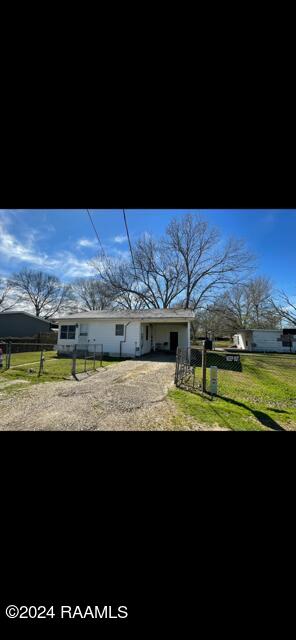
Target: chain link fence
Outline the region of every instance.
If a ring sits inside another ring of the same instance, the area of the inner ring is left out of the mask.
[[[213,367],[220,371],[231,371],[242,372],[242,367],[240,355],[235,355],[225,352],[208,351],[204,348],[191,347],[187,348],[178,348],[177,350],[176,359],[175,382],[176,386],[188,390],[200,390],[206,392],[210,392],[209,376],[207,376],[207,371]]]
[[[7,366],[7,346],[6,342],[0,341],[0,372],[6,370]]]
[[[47,343],[3,342],[0,345],[0,372],[8,371],[21,372],[29,374],[34,374],[39,376],[43,374],[45,370],[45,363],[52,362],[56,354],[55,345]]]
[[[72,364],[71,373],[74,378],[78,380],[78,375],[87,373],[94,372],[99,368],[103,366],[103,344],[87,344],[83,345],[79,344],[81,345],[76,345],[74,350],[72,354]]]
[[[76,345],[74,351],[67,357],[61,357],[58,355],[56,345],[47,343],[41,343],[10,342],[0,342],[0,376],[3,372],[16,378],[24,376],[27,378],[45,377],[49,380],[71,379],[72,376],[79,381],[79,375],[97,371],[103,364],[103,344],[94,344]]]

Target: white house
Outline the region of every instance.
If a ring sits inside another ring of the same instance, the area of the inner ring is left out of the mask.
[[[261,329],[255,330],[242,330],[233,336],[233,344],[238,349],[253,352],[267,352],[296,353],[296,327],[290,329],[265,330]]]
[[[190,310],[159,309],[134,311],[130,310],[110,310],[85,312],[74,314],[58,319],[59,328],[57,349],[60,354],[72,352],[75,348],[83,350],[87,348],[91,353],[94,349],[94,345],[98,345],[96,349],[102,349],[104,354],[119,357],[139,357],[154,351],[165,351],[175,353],[178,346],[183,347],[190,347],[190,328],[195,316],[194,312]]]

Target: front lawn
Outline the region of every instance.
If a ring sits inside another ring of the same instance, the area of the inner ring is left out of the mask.
[[[241,355],[242,372],[218,371],[218,396],[213,399],[178,389],[171,390],[169,395],[177,404],[183,414],[191,416],[197,420],[200,424],[223,427],[233,430],[296,430],[296,356],[285,355],[261,354],[259,355]],[[199,381],[201,376],[201,369],[197,368],[196,374]],[[208,382],[210,374],[208,369],[207,374]]]
[[[72,358],[59,358],[54,350],[45,352],[44,372],[39,378],[38,376],[41,352],[33,352],[18,353],[11,355],[11,367],[8,371],[3,368],[0,374],[0,392],[10,393],[31,384],[38,384],[46,382],[55,382],[71,378],[71,374]],[[77,359],[77,373],[84,373],[84,360]],[[102,362],[103,367],[111,365],[118,361],[118,359],[109,359]],[[93,365],[93,361],[87,361],[87,371],[91,371]],[[100,363],[98,361],[95,366],[100,367]]]

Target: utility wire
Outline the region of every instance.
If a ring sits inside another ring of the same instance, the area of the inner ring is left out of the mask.
[[[100,247],[103,255],[106,257],[105,255],[105,251],[104,250],[98,233],[94,223],[90,212],[89,209],[86,209],[87,212],[91,223],[95,233]]]
[[[131,256],[133,265],[135,273],[136,278],[137,276],[136,269],[133,252],[131,243],[129,231],[127,221],[125,210],[124,208],[123,211],[125,226],[128,240]]]

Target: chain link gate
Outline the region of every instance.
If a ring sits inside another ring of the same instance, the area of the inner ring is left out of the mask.
[[[176,387],[180,387],[183,386],[195,388],[197,382],[195,373],[195,369],[202,365],[202,353],[200,349],[193,348],[187,347],[188,348],[177,347],[176,361],[175,382]]]
[[[205,392],[209,392],[209,381],[207,380],[206,371],[212,367],[217,367],[218,371],[225,370],[238,372],[242,372],[242,367],[240,355],[224,352],[208,351],[204,348],[202,349],[194,347],[184,348],[178,347],[176,357],[175,386],[189,390],[201,390]]]
[[[98,366],[101,367],[103,366],[103,344],[91,343],[83,344],[76,345],[72,354],[72,364],[71,375],[78,381],[78,374],[84,374],[96,371]]]

